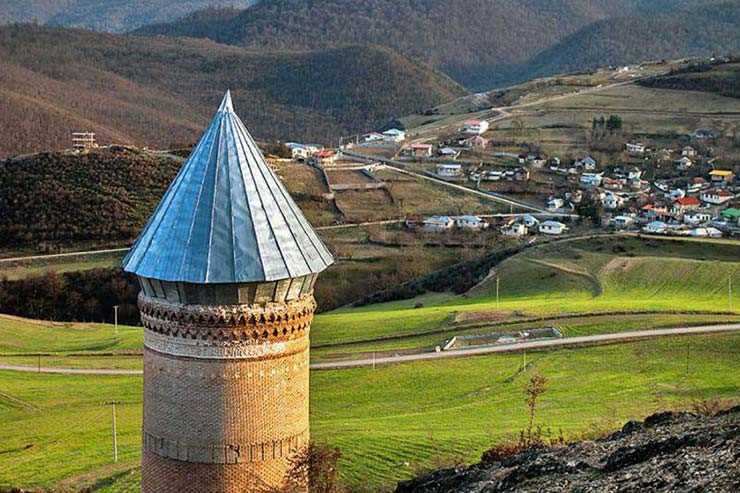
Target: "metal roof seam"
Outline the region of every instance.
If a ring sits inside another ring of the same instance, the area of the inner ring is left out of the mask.
[[[255,171],[251,163],[256,160],[256,165],[257,171],[261,173],[260,159],[260,155],[255,153],[251,143],[249,134],[242,129],[243,131],[236,134],[242,139],[246,149],[252,157],[252,161],[248,160],[248,164],[252,178],[255,184],[255,189],[259,198],[260,206],[264,212],[267,219],[267,224],[270,229],[272,237],[275,238],[275,243],[278,249],[283,266],[289,277],[294,276],[288,265],[285,254],[275,233],[275,229],[273,226],[269,212],[265,206],[265,201],[256,180]],[[277,279],[268,279],[271,280],[279,280]]]
[[[266,277],[260,243],[258,238],[256,229],[254,226],[254,218],[252,214],[252,209],[247,202],[246,209],[249,214],[250,220],[250,224],[252,224],[252,231],[255,242],[255,247],[257,251],[257,258],[259,259],[260,269],[262,273],[262,277]],[[246,192],[246,182],[247,178],[244,173],[245,172],[244,167],[240,164],[238,167],[242,179],[242,183]],[[239,136],[235,141],[235,146],[237,153],[245,151],[239,144],[241,143]]]
[[[267,282],[299,277],[324,270],[334,260],[278,177],[270,168],[247,128],[234,112],[228,91],[213,119],[193,152],[177,175],[123,263],[124,269],[137,275],[165,281],[214,284],[223,283]]]
[[[184,273],[183,273],[186,261],[188,258],[189,246],[191,245],[195,228],[196,221],[201,200],[205,187],[205,183],[208,176],[207,168],[204,173],[200,186],[198,189],[198,193],[192,215],[190,219],[190,226],[188,236],[184,248],[184,253],[181,260],[181,264],[178,270],[179,277],[186,277]],[[212,162],[210,161],[215,147],[212,140],[210,143],[208,158],[208,163]],[[220,136],[221,129],[220,121],[219,124],[214,126],[218,128],[215,136]],[[205,277],[202,281],[206,281]]]
[[[292,200],[288,193],[271,170],[270,170],[281,192],[286,199],[288,205],[291,209],[297,219],[300,226],[316,251],[320,259],[324,263],[323,267],[327,267],[333,262],[333,257],[321,243],[317,245],[316,241],[320,242],[315,232],[310,226],[306,226],[308,222],[302,212]],[[322,253],[327,253],[329,256],[329,260],[325,259]],[[309,269],[313,268],[309,263]]]
[[[283,209],[278,206],[278,209],[283,218],[294,244],[305,264],[308,271],[311,269],[310,264],[306,259],[305,255],[293,231],[290,227],[289,221]],[[268,176],[269,174],[269,169],[266,165],[262,166],[257,165],[257,168],[267,186],[267,192],[272,196],[273,201],[276,199],[274,191],[270,185],[265,174],[265,168],[268,168]],[[279,245],[280,251],[288,272],[293,277],[300,276],[302,271],[298,270],[292,272],[285,253],[282,246]],[[259,150],[254,142],[249,142],[250,138],[249,134],[247,132],[246,135],[250,149],[254,157],[257,152],[257,159],[261,159],[264,163],[264,158]],[[270,228],[274,231],[276,231],[271,221],[269,221]]]

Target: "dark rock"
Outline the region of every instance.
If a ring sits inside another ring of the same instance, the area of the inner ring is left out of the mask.
[[[399,483],[396,491],[400,493],[449,493],[530,492],[659,492],[740,492],[740,405],[710,417],[686,413],[664,412],[648,417],[643,424],[632,420],[625,424],[621,430],[600,440],[579,442],[563,447],[528,450],[488,463],[483,462],[469,467],[436,471],[423,477]]]

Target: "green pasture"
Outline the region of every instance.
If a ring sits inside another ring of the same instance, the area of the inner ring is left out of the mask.
[[[473,462],[488,446],[515,435],[525,424],[525,409],[521,389],[530,375],[537,371],[550,379],[550,388],[541,400],[537,423],[572,438],[615,429],[628,419],[639,419],[659,409],[689,407],[697,400],[712,397],[737,400],[740,383],[740,334],[660,339],[626,344],[527,354],[527,368],[522,372],[523,356],[515,354],[423,362],[391,366],[312,373],[311,408],[313,438],[342,448],[342,478],[356,490],[366,487],[375,492],[422,469],[454,461]],[[60,484],[70,488],[95,485],[92,491],[135,491],[138,476],[135,469],[139,454],[141,413],[141,377],[69,376],[0,372],[0,487],[53,487]],[[117,402],[119,465],[112,465],[111,438],[111,404]]]

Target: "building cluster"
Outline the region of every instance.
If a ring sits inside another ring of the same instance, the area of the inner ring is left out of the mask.
[[[603,225],[621,229],[641,230],[646,233],[713,237],[740,234],[737,211],[740,188],[735,171],[703,156],[693,146],[685,146],[678,151],[661,150],[654,153],[644,144],[637,142],[627,144],[625,149],[629,155],[645,157],[649,154],[658,163],[667,163],[670,171],[669,178],[648,180],[640,168],[633,165],[600,166],[594,157],[585,156],[576,160],[570,165],[565,166],[556,158],[550,159],[545,169],[550,172],[567,176],[567,182],[571,184],[571,190],[559,196],[550,196],[545,204],[549,211],[574,210],[583,199],[584,194],[588,194],[603,210]]]
[[[489,223],[484,219],[475,215],[463,215],[457,216],[439,215],[436,215],[421,219],[415,219],[411,218],[406,220],[405,224],[407,228],[432,233],[438,233],[449,232],[454,230],[481,231],[489,228]]]

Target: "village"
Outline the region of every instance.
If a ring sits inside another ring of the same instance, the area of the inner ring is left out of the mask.
[[[564,235],[576,229],[639,232],[643,234],[716,238],[740,236],[740,207],[738,200],[740,188],[735,169],[714,157],[713,142],[718,136],[712,129],[699,129],[676,140],[675,146],[670,147],[629,140],[611,152],[611,158],[599,159],[588,153],[569,157],[550,155],[538,150],[517,150],[488,136],[490,126],[487,120],[469,119],[453,133],[432,139],[415,139],[401,129],[393,128],[380,132],[367,133],[336,149],[296,143],[286,143],[294,160],[323,169],[361,168],[370,175],[375,167],[382,166],[419,176],[507,201],[510,214],[467,214],[404,218],[406,227],[439,234],[457,230],[478,231],[496,229],[507,237],[523,237],[540,234],[552,236]],[[595,121],[594,126],[622,125],[618,116],[611,116],[609,120]],[[363,185],[367,189],[383,185],[376,183]]]

